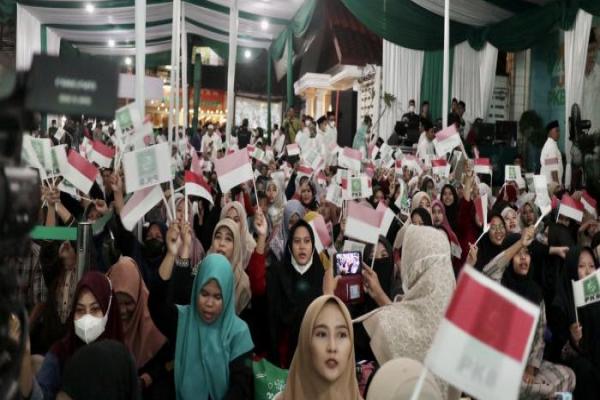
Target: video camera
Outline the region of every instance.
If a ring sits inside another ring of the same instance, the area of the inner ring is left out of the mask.
[[[87,57],[69,59],[37,54],[33,59],[31,70],[27,72],[9,72],[0,70],[0,259],[5,260],[9,257],[24,256],[30,248],[27,235],[38,221],[41,197],[39,172],[21,164],[23,134],[37,130],[40,121],[39,113],[44,113],[75,116],[80,119],[82,115],[112,118],[117,107],[118,65],[112,61]],[[18,394],[18,380],[28,332],[26,311],[17,294],[17,275],[13,265],[1,265],[0,273],[0,399],[12,399]],[[19,325],[20,335],[18,344],[10,333],[9,324]]]

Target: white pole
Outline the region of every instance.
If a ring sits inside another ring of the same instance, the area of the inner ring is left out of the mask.
[[[230,11],[229,36],[229,48],[228,67],[227,90],[227,111],[226,134],[226,141],[228,145],[230,142],[230,133],[233,129],[234,117],[234,105],[235,95],[234,91],[235,73],[237,49],[238,17],[238,0],[231,0]]]
[[[181,32],[181,0],[175,0],[177,12],[177,15],[175,20],[177,25],[175,38],[176,44],[176,58],[175,83],[176,81],[175,98],[175,143],[177,146],[179,142],[178,138],[179,138],[178,132],[180,124],[179,122],[180,110],[180,91],[181,87],[180,80],[181,76],[180,72],[181,52],[180,54],[181,48],[180,34]]]
[[[135,46],[136,50],[135,63],[135,101],[141,117],[145,118],[145,93],[144,89],[145,69],[145,46],[146,4],[146,0],[135,0]]]
[[[186,132],[188,127],[189,109],[188,98],[189,94],[188,91],[187,68],[188,57],[187,56],[187,32],[185,18],[185,1],[182,5],[181,14],[181,53],[182,61],[181,59],[182,69],[182,92],[183,118],[183,125],[184,133]]]
[[[446,127],[448,124],[448,110],[449,88],[449,47],[450,23],[449,16],[450,4],[450,0],[445,0],[444,17],[444,43],[443,66],[443,87],[442,110],[442,115],[443,127]]]
[[[177,1],[173,1],[172,27],[172,31],[171,56],[171,70],[169,76],[170,82],[170,87],[169,104],[167,109],[168,117],[168,135],[167,133],[169,148],[171,152],[172,146],[173,116],[173,111],[175,100],[175,77],[177,44],[175,39],[177,34],[177,12],[176,7]]]

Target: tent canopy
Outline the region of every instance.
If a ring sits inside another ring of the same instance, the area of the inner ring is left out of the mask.
[[[135,54],[135,28],[134,21],[135,9],[133,0],[99,0],[81,1],[59,0],[20,0],[16,2],[23,7],[45,27],[57,35],[61,40],[68,42],[81,52],[98,55],[110,55],[123,56]],[[302,14],[305,19],[310,19],[316,0],[272,0],[268,1],[246,0],[239,0],[239,15],[238,46],[245,49],[267,49],[290,26],[294,25],[294,17],[302,12],[301,7],[306,9]],[[226,55],[229,38],[229,0],[183,0],[182,11],[186,19],[186,29],[189,34],[200,36],[221,55]],[[147,0],[146,37],[146,53],[151,54],[169,51],[171,47],[172,2],[167,0]],[[89,5],[93,6],[93,11],[88,10]]]

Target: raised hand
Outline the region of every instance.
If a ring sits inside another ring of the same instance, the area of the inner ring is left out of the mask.
[[[95,200],[94,204],[96,209],[100,214],[105,215],[108,213],[109,209],[107,204],[104,200],[100,199],[96,200]]]
[[[262,209],[258,206],[254,217],[254,226],[255,230],[259,236],[263,236],[263,237],[267,235],[268,225]]]
[[[179,225],[173,222],[169,227],[167,232],[166,243],[168,251],[171,255],[176,256],[183,242],[181,238],[181,230]]]
[[[182,241],[182,253],[181,258],[189,258],[189,254],[191,250],[192,246],[192,229],[190,223],[180,223],[180,237]]]

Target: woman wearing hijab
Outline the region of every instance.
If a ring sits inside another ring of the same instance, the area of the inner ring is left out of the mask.
[[[166,339],[156,327],[151,318],[147,303],[149,294],[146,286],[143,281],[138,267],[134,260],[128,257],[121,257],[116,264],[111,267],[107,274],[111,280],[116,297],[118,301],[123,332],[124,342],[134,358],[144,393],[144,398],[160,398],[160,390],[169,389],[166,384],[169,374],[165,367],[168,362],[172,360],[172,351],[168,345]]]
[[[282,224],[277,236],[271,240],[269,245],[272,253],[275,258],[274,262],[278,262],[283,258],[285,251],[285,246],[287,243],[290,229],[295,225],[297,221],[303,218],[306,213],[306,210],[299,200],[289,200],[284,208]],[[269,264],[271,265],[275,263],[273,262]]]
[[[590,399],[600,398],[600,343],[598,339],[600,332],[600,303],[593,303],[580,308],[575,308],[572,282],[583,279],[596,271],[597,263],[591,248],[576,246],[568,252],[565,262],[565,270],[560,280],[552,311],[556,314],[554,318],[560,322],[552,332],[552,342],[556,342],[556,346],[562,346],[561,361],[574,370],[577,382],[574,394],[575,398]]]
[[[534,225],[539,217],[539,215],[537,207],[534,203],[530,201],[523,204],[520,209],[519,212],[521,228],[525,228]]]
[[[229,218],[236,222],[239,226],[241,249],[241,263],[244,269],[245,269],[256,246],[256,243],[248,227],[248,220],[246,211],[240,202],[234,201],[226,204],[222,209],[220,219]]]
[[[285,194],[279,180],[272,178],[268,180],[266,187],[266,193],[268,201],[268,215],[272,223],[273,229],[273,233],[277,231],[283,221],[283,216],[285,204],[286,203]]]
[[[199,399],[197,400],[244,399],[252,398],[252,371],[249,365],[253,345],[247,324],[235,315],[234,275],[229,261],[222,254],[209,254],[200,265],[194,283],[189,306],[178,306],[165,300],[172,268],[161,266],[160,275],[162,280],[150,292],[149,307],[153,319],[159,329],[176,348],[174,365],[176,396],[177,400]]]
[[[532,231],[526,231],[521,239],[513,236],[509,240],[508,246],[514,247],[512,241],[518,246],[518,250],[510,255],[507,253],[500,262],[496,263],[497,268],[494,274],[488,274],[493,280],[499,280],[502,285],[536,305],[540,306],[540,316],[532,347],[522,381],[520,398],[551,398],[556,392],[571,392],[575,386],[575,375],[570,368],[552,363],[544,359],[544,334],[546,327],[546,312],[542,289],[536,284],[532,277],[531,258],[528,247],[532,243],[534,235]]]
[[[393,246],[395,250],[401,249],[405,233],[409,225],[413,223],[413,213],[417,214],[416,221],[422,221],[418,224],[429,226],[432,226],[431,215],[431,199],[427,193],[419,191],[414,194],[411,200],[411,214],[410,222],[403,225],[396,235]],[[419,211],[415,212],[418,209],[423,209]]]
[[[511,207],[505,207],[500,214],[505,222],[506,228],[509,233],[517,234],[521,234],[521,228],[517,212]]]
[[[267,273],[267,292],[269,308],[269,320],[272,343],[270,354],[270,360],[283,368],[289,367],[298,339],[301,321],[308,306],[313,300],[322,294],[324,269],[318,254],[315,250],[315,241],[312,229],[306,221],[299,219],[290,231],[286,246],[285,255],[279,263],[270,267]]]
[[[274,398],[278,400],[298,400],[303,399],[326,400],[361,400],[355,369],[355,358],[352,346],[354,337],[351,317],[345,305],[335,296],[328,295],[316,298],[307,309],[301,324],[298,343],[293,359],[284,391]]]
[[[57,396],[57,400],[142,400],[138,379],[136,365],[126,346],[119,342],[112,340],[103,340],[83,347],[74,354],[66,365],[63,376],[61,390]]]
[[[379,368],[372,380],[369,387],[366,398],[368,400],[410,400],[422,371],[425,367],[420,362],[407,358],[399,358],[390,361]],[[428,373],[419,396],[419,400],[442,400],[443,396],[432,373]]]
[[[68,325],[68,332],[64,338],[54,344],[45,357],[42,365],[36,376],[37,381],[43,392],[45,400],[53,400],[61,386],[61,377],[65,364],[78,349],[92,342],[107,339],[122,341],[123,336],[117,300],[112,289],[110,280],[104,275],[96,271],[90,271],[83,276],[76,288],[71,314]]]
[[[432,218],[433,226],[444,231],[446,234],[450,243],[454,271],[457,277],[462,267],[461,261],[462,251],[458,238],[450,226],[445,211],[444,203],[440,200],[434,200],[432,204]]]
[[[424,208],[418,207],[411,212],[411,223],[415,225],[424,226],[433,226],[432,219],[430,212]]]
[[[404,239],[401,266],[401,277],[405,295],[401,302],[395,302],[380,308],[364,320],[363,324],[371,339],[370,344],[378,363],[382,365],[392,359],[400,357],[406,357],[423,362],[456,285],[451,262],[450,246],[445,234],[435,228],[411,225],[407,229]],[[458,393],[453,393],[445,382],[437,380],[445,399],[458,399]]]
[[[441,201],[444,205],[446,215],[448,219],[448,222],[455,233],[458,225],[458,217],[459,199],[458,194],[454,186],[447,184],[443,186],[440,196]]]
[[[315,186],[308,176],[302,176],[299,180],[296,198],[300,200],[301,203],[307,211],[317,211],[319,206],[317,199],[317,191]]]
[[[232,268],[234,276],[235,299],[234,301],[236,313],[239,315],[249,304],[252,296],[250,280],[244,267],[241,260],[242,246],[240,238],[240,230],[238,224],[229,218],[225,218],[218,223],[213,233],[213,240],[208,254],[216,253],[221,254],[227,258]]]

